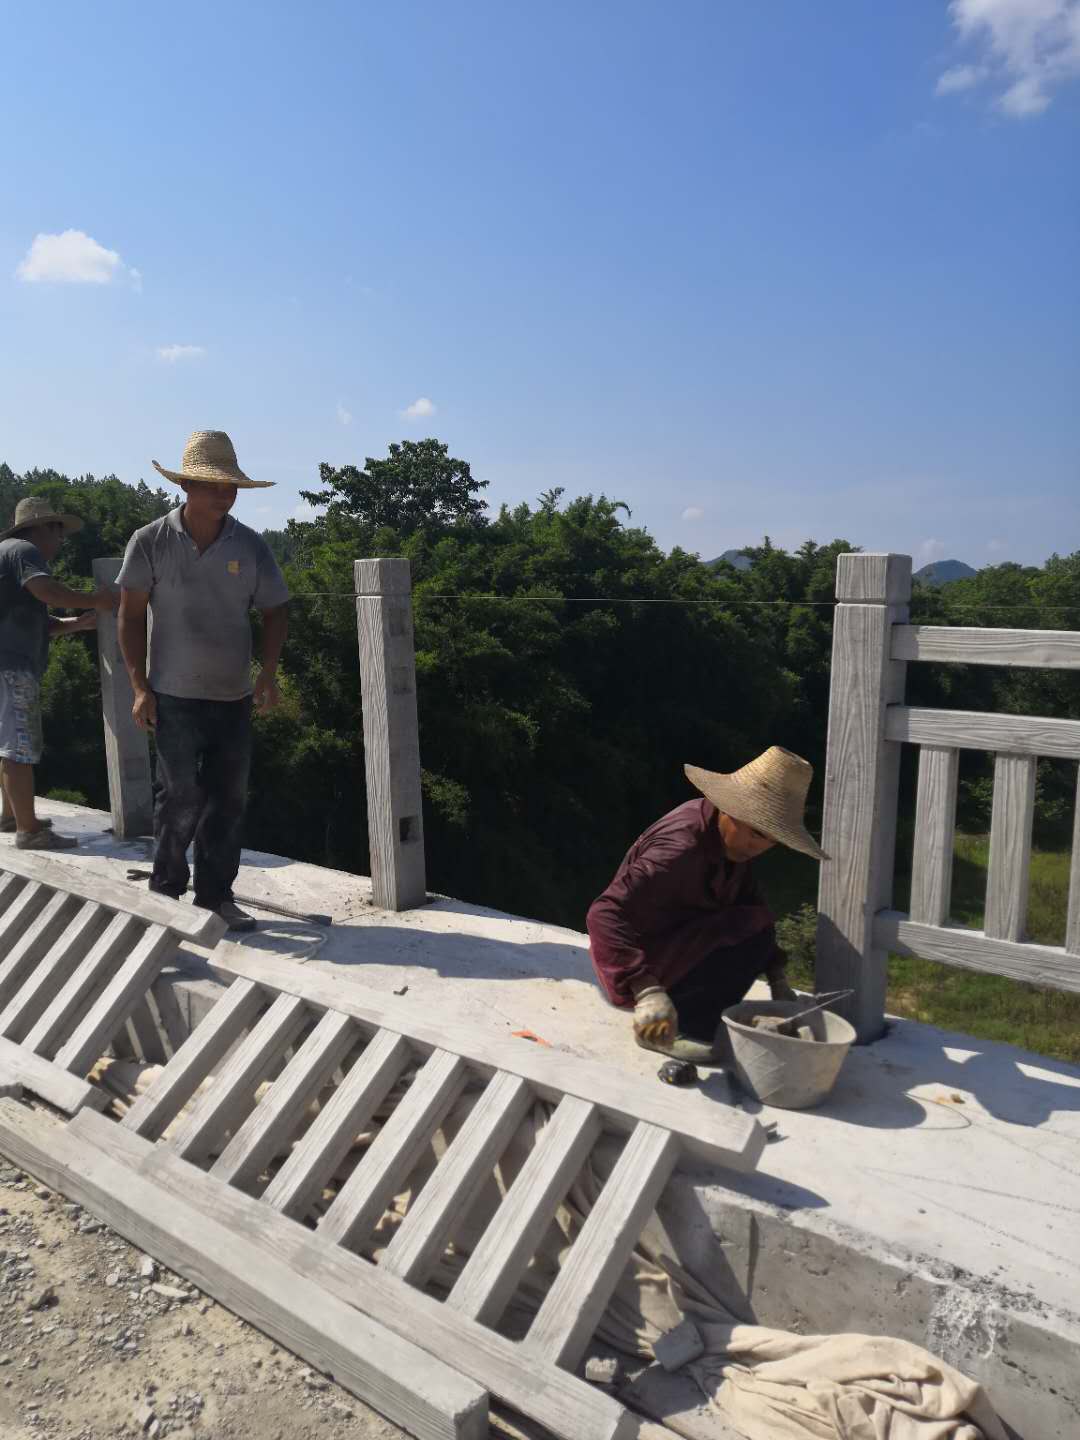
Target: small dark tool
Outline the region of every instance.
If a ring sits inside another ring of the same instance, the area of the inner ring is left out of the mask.
[[[664,1063],[658,1071],[658,1077],[663,1083],[680,1087],[692,1084],[699,1080],[699,1073],[695,1065],[687,1061],[671,1060]]]
[[[332,925],[332,917],[326,914],[302,912],[249,896],[233,895],[236,903],[249,906],[271,914],[320,926],[328,927]],[[127,872],[126,878],[131,881],[149,880],[152,872],[132,867]]]

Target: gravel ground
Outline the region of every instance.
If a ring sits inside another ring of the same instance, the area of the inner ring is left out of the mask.
[[[226,1440],[226,1436],[278,1440],[395,1440],[406,1433],[144,1255],[81,1210],[0,1161],[0,1440],[25,1440],[46,1436],[61,1440],[112,1440],[116,1437],[172,1437],[176,1440]]]

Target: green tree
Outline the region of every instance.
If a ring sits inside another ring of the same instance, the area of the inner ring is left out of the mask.
[[[363,796],[355,627],[351,605],[309,592],[351,592],[352,560],[373,540],[376,553],[405,554],[412,562],[427,845],[432,885],[455,895],[575,924],[637,830],[689,794],[680,762],[739,764],[748,759],[792,703],[795,682],[774,664],[758,610],[737,607],[738,587],[680,550],[666,556],[644,531],[626,524],[626,506],[605,497],[582,496],[565,505],[554,490],[533,507],[504,508],[486,525],[470,510],[453,522],[375,531],[370,513],[350,518],[343,509],[297,529],[307,568],[289,571],[298,597],[286,660],[301,706],[300,728],[315,723],[339,737],[350,737],[351,792]],[[317,844],[322,822],[319,808],[290,783],[287,788],[306,815],[299,828]],[[336,827],[334,845],[347,837]]]
[[[435,439],[391,444],[387,459],[366,458],[363,470],[351,465],[338,468],[320,464],[321,490],[300,492],[313,505],[326,506],[328,519],[346,518],[358,522],[373,534],[386,528],[402,535],[426,528],[464,523],[483,524],[485,505],[478,494],[489,482],[475,480],[467,463],[449,456],[448,447]]]

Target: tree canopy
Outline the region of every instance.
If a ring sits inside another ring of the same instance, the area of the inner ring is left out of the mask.
[[[404,534],[456,524],[483,525],[485,507],[478,494],[489,482],[474,480],[469,464],[449,456],[447,445],[433,439],[390,444],[387,459],[366,458],[363,470],[351,465],[335,468],[325,463],[319,465],[322,490],[300,492],[311,505],[326,506],[327,517],[354,521],[371,535],[385,529]]]

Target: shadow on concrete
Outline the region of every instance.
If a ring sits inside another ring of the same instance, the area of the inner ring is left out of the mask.
[[[976,1118],[964,1112],[965,1097],[970,1094],[990,1116],[1005,1123],[1037,1129],[1058,1112],[1080,1112],[1080,1068],[1026,1052],[1006,1044],[980,1041],[970,1036],[949,1035],[917,1022],[892,1023],[890,1034],[897,1046],[890,1047],[890,1035],[872,1046],[851,1051],[829,1098],[808,1113],[856,1127],[882,1130],[913,1128],[926,1125],[928,1112],[935,1117],[935,1129],[964,1129]],[[758,1116],[765,1107],[744,1092],[740,1096],[743,1109]],[[911,1090],[940,1085],[945,1094],[913,1096]],[[917,1048],[905,1046],[904,1029],[917,1038]],[[894,1058],[898,1052],[912,1058]]]
[[[879,1059],[879,1087],[886,1080],[905,1090],[937,1083],[951,1093],[969,1092],[992,1117],[1010,1124],[1034,1128],[1045,1124],[1055,1113],[1080,1113],[1080,1067],[1029,1052],[1006,1043],[985,1041],[964,1034],[945,1032],[916,1022],[898,1021],[891,1023],[889,1036],[868,1051],[867,1059]],[[946,1100],[945,1105],[962,1115],[962,1103]]]
[[[719,1177],[725,1191],[771,1205],[787,1212],[828,1209],[831,1204],[827,1198],[805,1186],[757,1171],[749,1173],[741,1173],[725,1169],[720,1173],[715,1166],[697,1173],[692,1165],[684,1162],[687,1174],[701,1182],[716,1183]]]
[[[880,1130],[916,1128],[926,1120],[926,1109],[902,1090],[883,1088],[879,1072],[864,1077],[854,1073],[855,1063],[849,1058],[832,1093],[825,1102],[813,1107],[807,1113],[857,1127]],[[762,1115],[766,1107],[746,1092],[739,1090],[740,1107],[747,1113],[756,1116]],[[783,1111],[772,1109],[769,1113],[778,1123],[781,1135],[783,1130]]]
[[[251,850],[245,848],[243,852],[243,865],[236,884],[242,888],[243,883],[244,867],[253,866],[261,870],[295,867],[299,864],[311,864],[312,868],[324,868],[318,866],[313,862],[300,862],[268,852],[259,852]]]
[[[462,931],[450,932],[381,924],[341,924],[328,927],[326,943],[319,950],[319,959],[359,970],[368,965],[425,968],[447,979],[496,979],[501,980],[546,978],[594,983],[588,955],[581,947],[548,942],[504,941]],[[280,941],[293,922],[259,916],[260,929],[241,937],[246,945],[286,953]],[[521,921],[522,928],[532,928],[532,922]]]

